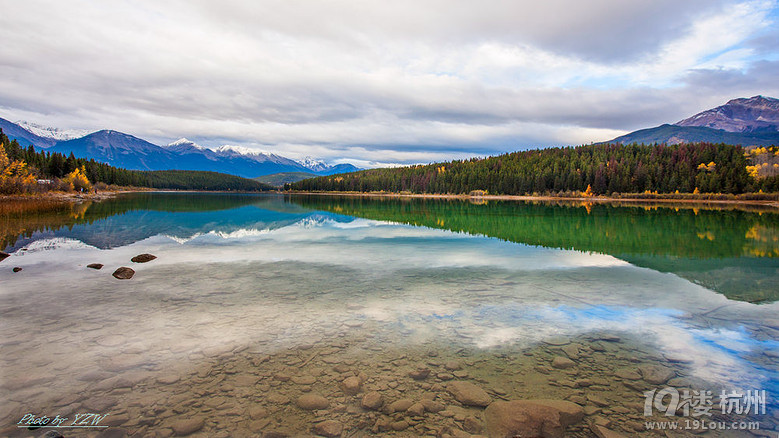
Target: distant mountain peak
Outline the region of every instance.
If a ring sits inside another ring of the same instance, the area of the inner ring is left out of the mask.
[[[691,126],[704,127],[722,130],[729,132],[756,133],[779,132],[779,99],[759,95],[749,98],[738,98],[729,100],[726,104],[699,113],[676,123],[677,126]]]
[[[201,151],[208,149],[194,142],[189,140],[183,137],[162,147],[164,147],[167,149],[176,150],[193,149]]]
[[[89,134],[94,131],[73,129],[62,129],[43,125],[31,122],[21,120],[16,122],[16,124],[30,132],[41,137],[54,139],[55,140],[69,140],[82,137]]]
[[[328,166],[326,162],[320,159],[316,159],[310,156],[307,156],[303,159],[298,161],[301,165],[315,172],[319,172],[327,170],[331,166]]]
[[[48,128],[26,122],[22,125],[0,118],[0,128],[5,135],[23,145],[33,145],[38,149],[45,149],[67,155],[71,153],[80,158],[93,159],[119,167],[136,170],[202,170],[222,172],[251,178],[283,172],[310,172],[320,175],[349,172],[358,169],[350,164],[339,164],[331,166],[322,161],[307,157],[306,163],[318,170],[313,170],[294,160],[269,152],[242,146],[225,145],[214,150],[202,146],[186,138],[181,138],[164,146],[159,146],[132,135],[113,130],[102,130],[77,136],[81,131]],[[44,135],[35,134],[34,130]],[[64,139],[71,136],[77,137]]]
[[[228,145],[223,145],[215,149],[215,152],[225,154],[234,154],[252,156],[258,156],[262,155],[267,156],[275,156],[272,153],[256,149],[254,149],[242,146]]]

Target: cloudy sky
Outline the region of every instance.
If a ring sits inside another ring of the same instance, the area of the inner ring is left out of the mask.
[[[676,121],[734,98],[761,94],[779,98],[779,0],[736,1],[718,0],[557,0],[535,1],[509,0],[278,1],[136,0],[69,1],[0,0],[4,19],[0,31],[0,117],[66,128],[119,130],[162,145],[183,136],[211,148],[230,143],[270,151],[293,158],[309,156],[364,165],[426,162],[553,145],[571,145],[607,140],[632,130]]]

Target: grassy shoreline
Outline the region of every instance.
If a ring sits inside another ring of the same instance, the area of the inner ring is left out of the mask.
[[[773,196],[777,199],[748,199],[738,198],[739,195],[721,194],[685,194],[681,196],[672,194],[665,195],[661,194],[653,194],[644,198],[644,194],[627,195],[623,197],[595,196],[591,197],[571,197],[547,195],[488,195],[474,196],[467,194],[423,194],[379,192],[346,192],[324,191],[285,191],[284,194],[303,195],[346,196],[365,197],[406,198],[449,199],[495,201],[545,201],[601,203],[629,203],[642,204],[653,203],[676,204],[713,204],[736,205],[757,205],[771,207],[779,209],[779,194],[766,194],[769,196]],[[711,197],[724,197],[724,199]]]
[[[329,191],[280,191],[276,192],[262,192],[290,195],[345,196],[375,198],[410,198],[433,199],[454,199],[476,201],[539,201],[589,203],[664,204],[682,204],[739,205],[760,206],[779,209],[779,194],[763,194],[759,196],[772,197],[776,199],[746,199],[739,197],[745,195],[717,194],[628,194],[618,197],[603,196],[579,197],[544,195],[480,195],[458,194],[426,194],[383,192],[351,192]],[[119,194],[139,192],[166,192],[199,193],[203,191],[189,190],[165,190],[133,188],[84,193],[72,192],[48,192],[33,194],[0,195],[0,201],[11,200],[45,200],[78,202],[87,200],[92,201],[99,201],[112,198]],[[244,193],[232,191],[214,191],[209,193]],[[757,194],[744,194],[753,196]]]

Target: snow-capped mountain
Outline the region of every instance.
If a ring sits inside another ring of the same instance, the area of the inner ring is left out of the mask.
[[[219,155],[227,157],[243,157],[262,163],[268,163],[266,162],[281,164],[296,167],[302,167],[298,162],[272,153],[240,146],[227,145],[223,145],[214,150]]]
[[[329,166],[320,160],[309,159],[303,163],[272,153],[240,146],[225,145],[213,150],[186,139],[182,138],[164,146],[159,146],[134,136],[111,130],[104,130],[65,140],[66,137],[77,135],[80,131],[38,127],[36,131],[41,134],[30,131],[29,127],[35,125],[27,122],[24,126],[0,118],[0,128],[9,138],[17,140],[22,146],[32,145],[38,148],[67,155],[72,152],[76,157],[93,159],[118,167],[134,170],[204,170],[231,174],[249,178],[279,173],[296,172],[311,172],[321,176],[359,170],[350,164],[341,164]],[[58,135],[61,139],[54,138],[53,135]]]
[[[41,137],[54,139],[57,140],[69,140],[86,136],[88,134],[95,131],[85,130],[54,128],[26,121],[18,121],[15,123],[30,132]]]
[[[322,160],[315,159],[311,156],[307,156],[302,160],[299,161],[300,164],[314,172],[318,172],[327,170],[329,166]]]
[[[174,151],[187,151],[185,152],[194,151],[203,151],[208,149],[200,145],[185,138],[181,138],[163,147],[169,150]]]

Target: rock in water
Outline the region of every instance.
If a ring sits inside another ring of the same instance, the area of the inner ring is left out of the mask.
[[[180,420],[172,424],[173,430],[177,436],[184,436],[189,435],[202,429],[204,425],[204,420],[201,418],[191,418],[189,419]]]
[[[582,407],[574,403],[560,400],[516,400],[512,401],[497,401],[490,404],[484,412],[484,415],[488,436],[505,437],[511,436],[557,438],[563,438],[567,427],[582,420],[584,415]]]
[[[131,260],[132,262],[137,263],[145,263],[153,260],[157,258],[157,257],[151,254],[146,253],[135,256]]]
[[[1,261],[11,256],[10,255],[10,254],[4,252],[0,252],[0,261]]]
[[[121,267],[116,270],[112,274],[115,278],[123,280],[127,279],[131,279],[135,273],[136,272],[132,269],[128,267]]]
[[[23,268],[19,267],[15,267],[11,270],[15,273],[19,272],[23,270]]]
[[[575,362],[567,357],[561,356],[556,356],[553,360],[552,365],[554,368],[561,369],[566,369],[576,366]]]
[[[99,270],[103,268],[102,267],[105,265],[98,263],[91,263],[93,264],[88,264],[87,267],[88,268]]]
[[[490,396],[480,387],[472,383],[464,381],[453,381],[447,384],[446,390],[454,396],[456,400],[465,405],[470,406],[486,406],[490,404],[491,400]]]
[[[324,436],[330,438],[336,438],[341,436],[343,430],[343,426],[340,422],[333,420],[327,420],[317,424],[313,428],[313,432],[318,435]]]
[[[599,438],[624,438],[626,437],[622,434],[606,428],[600,425],[592,424],[591,427],[592,432]]]
[[[361,405],[364,409],[375,410],[380,409],[383,404],[383,396],[377,391],[372,391],[365,394],[362,399]]]
[[[672,378],[676,376],[676,373],[670,368],[660,365],[647,365],[639,367],[639,371],[645,381],[652,384],[659,385],[663,384]]]
[[[410,372],[408,374],[412,379],[417,380],[424,380],[430,375],[431,371],[429,368],[417,368],[417,369]]]
[[[400,412],[404,412],[415,403],[411,398],[405,398],[403,399],[397,400],[388,405],[387,410],[391,413]]]
[[[297,399],[297,406],[305,410],[315,410],[326,409],[329,405],[329,401],[324,397],[318,394],[304,394]]]
[[[341,389],[348,395],[355,395],[360,392],[362,383],[360,379],[356,376],[352,376],[345,379],[341,384]]]

